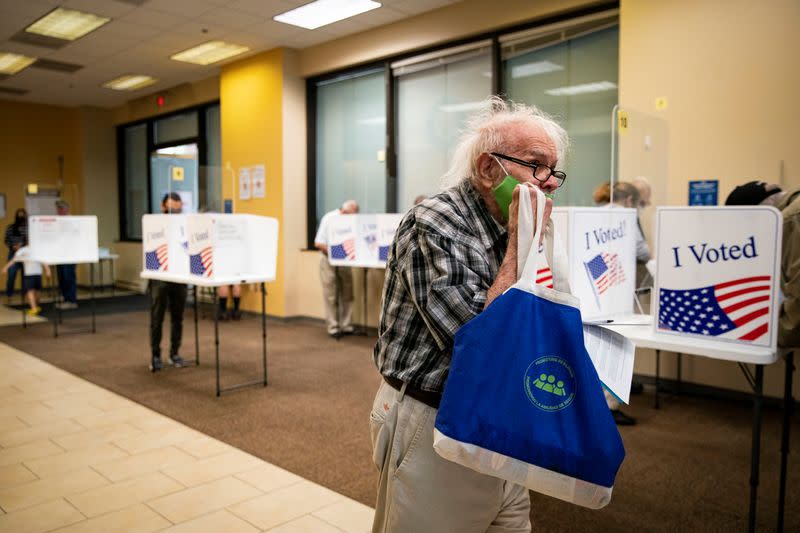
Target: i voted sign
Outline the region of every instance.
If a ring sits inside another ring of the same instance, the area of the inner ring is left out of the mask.
[[[656,217],[657,248],[655,330],[659,334],[687,335],[728,342],[775,348],[777,340],[776,329],[782,228],[780,212],[771,207],[659,207]]]
[[[344,265],[373,268],[383,268],[386,263],[395,232],[402,218],[402,214],[354,214],[352,215],[340,215],[331,219],[328,232],[329,264],[334,265]]]

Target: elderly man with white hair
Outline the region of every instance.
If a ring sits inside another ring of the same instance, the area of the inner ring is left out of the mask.
[[[360,210],[357,202],[351,199],[344,202],[341,207],[330,211],[323,216],[314,240],[314,246],[322,252],[322,257],[320,263],[320,277],[322,285],[324,298],[327,330],[328,334],[337,339],[343,335],[353,334],[354,329],[352,324],[353,308],[353,288],[352,273],[350,267],[334,267],[330,265],[328,258],[328,229],[332,218],[344,214],[356,214]]]
[[[453,163],[444,180],[449,188],[413,207],[402,219],[388,256],[378,340],[374,350],[374,360],[383,378],[369,417],[374,461],[380,473],[373,531],[400,532],[530,532],[528,489],[472,470],[440,458],[433,450],[433,427],[450,364],[455,332],[516,282],[518,185],[510,198],[494,194],[500,183],[511,183],[509,177],[552,194],[567,177],[557,169],[568,145],[566,131],[538,109],[492,97],[486,103],[485,110],[473,118],[454,154]],[[547,199],[543,221],[548,222],[553,201]]]

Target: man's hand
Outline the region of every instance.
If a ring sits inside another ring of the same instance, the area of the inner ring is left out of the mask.
[[[518,246],[518,220],[520,187],[533,185],[527,184],[522,184],[515,187],[512,196],[512,201],[509,208],[509,220],[507,228],[508,236],[508,247],[497,276],[494,282],[487,292],[487,300],[484,308],[488,307],[493,300],[504,292],[516,282],[518,277],[517,268]],[[540,245],[544,237],[544,229],[549,221],[552,209],[552,199],[546,198],[542,232],[540,239]],[[534,235],[536,230],[535,224],[537,211],[536,193],[531,191],[530,199],[532,208],[534,224]]]

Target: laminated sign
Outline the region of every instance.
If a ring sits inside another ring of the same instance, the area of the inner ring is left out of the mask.
[[[187,216],[179,214],[150,214],[142,216],[143,271],[153,273],[158,272],[181,275],[188,274],[188,241],[186,229]]]
[[[655,328],[657,333],[694,336],[735,343],[775,348],[777,340],[776,323],[778,314],[781,241],[781,214],[774,207],[717,207],[659,208],[657,212],[657,255]]]

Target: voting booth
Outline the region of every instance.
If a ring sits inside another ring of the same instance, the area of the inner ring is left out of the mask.
[[[341,215],[331,218],[328,230],[329,263],[334,266],[345,266],[369,268],[385,268],[389,249],[392,243],[397,228],[403,216],[402,214],[355,214],[351,215]]]
[[[735,207],[662,207],[657,210],[656,304],[653,327],[656,334],[714,340],[746,346],[755,346],[776,349],[779,300],[782,221],[780,211],[770,206],[739,206]]]
[[[31,260],[51,265],[68,264],[95,263],[99,261],[97,220],[97,216],[31,216],[28,221],[29,241],[31,252]]]
[[[556,237],[562,242],[567,254],[570,270],[568,274],[572,294],[580,299],[581,314],[584,320],[632,315],[635,284],[637,214],[635,209],[611,207],[563,207],[554,209],[551,216],[556,230]],[[542,263],[539,269],[546,268],[546,263]]]
[[[278,228],[278,221],[273,218],[244,214],[204,214],[188,216],[186,226],[188,237],[189,272],[191,276],[206,278],[210,280],[238,280],[258,278],[265,280],[272,280],[276,279]]]
[[[218,315],[214,313],[216,380],[216,394],[254,385],[267,386],[266,311],[266,291],[264,283],[276,279],[278,244],[278,221],[273,218],[244,214],[225,214],[208,213],[192,215],[172,214],[142,216],[142,278],[191,285],[193,289],[195,336],[195,364],[199,365],[198,307],[197,287],[215,287],[244,283],[259,283],[261,296],[262,348],[263,376],[257,380],[230,386],[223,388],[220,383],[220,361]],[[217,309],[218,295],[214,289],[214,309]]]

